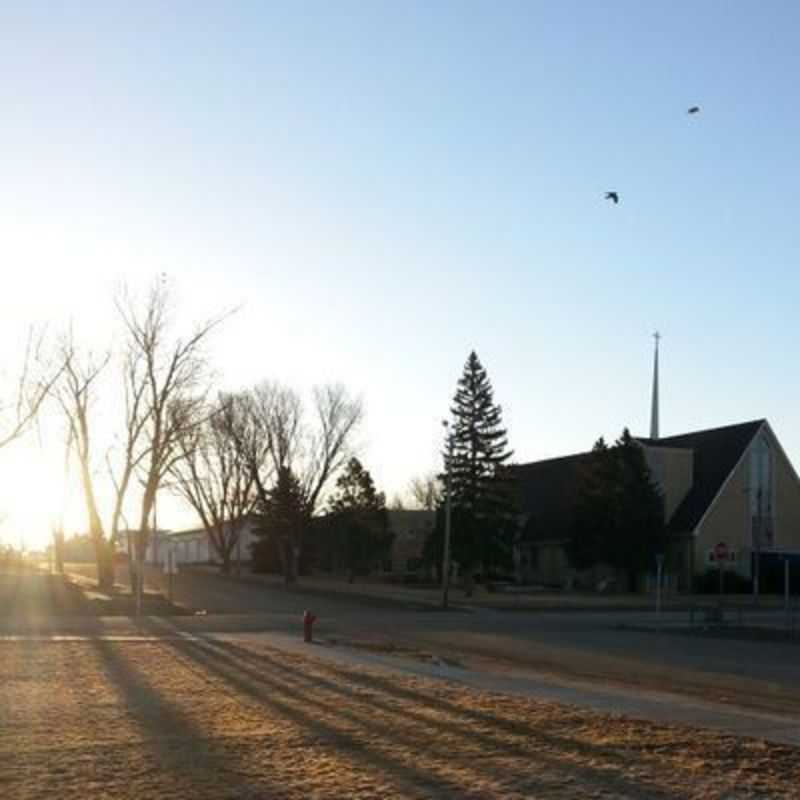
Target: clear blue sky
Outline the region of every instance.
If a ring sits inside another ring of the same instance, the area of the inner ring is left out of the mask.
[[[6,274],[22,274],[17,316],[92,316],[116,281],[168,272],[191,308],[246,303],[216,344],[223,380],[232,387],[275,376],[304,387],[324,379],[341,378],[367,402],[364,460],[388,493],[403,489],[410,476],[435,467],[440,425],[468,351],[475,347],[494,383],[519,461],[588,448],[598,435],[647,431],[653,329],[662,330],[662,434],[767,416],[795,462],[800,461],[796,359],[798,280],[800,6],[792,2],[486,2],[363,2],[332,3],[20,3],[1,11],[0,75],[2,178],[0,185],[0,253]],[[619,207],[603,201],[607,189],[620,191]]]

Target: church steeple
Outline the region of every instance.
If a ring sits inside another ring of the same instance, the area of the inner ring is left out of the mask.
[[[655,342],[654,359],[654,364],[651,411],[650,438],[656,440],[659,438],[659,343],[661,336],[658,332],[653,334]]]

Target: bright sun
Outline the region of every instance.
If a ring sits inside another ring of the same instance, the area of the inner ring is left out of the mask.
[[[0,499],[0,536],[4,542],[31,550],[43,549],[50,541],[53,528],[63,517],[66,530],[71,531],[70,525],[81,524],[71,504],[66,502],[63,471],[63,455],[61,465],[40,446],[36,434],[32,432],[24,440],[0,450],[0,485],[3,489]]]

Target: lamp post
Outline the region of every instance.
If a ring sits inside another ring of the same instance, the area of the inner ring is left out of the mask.
[[[450,554],[452,493],[451,488],[451,470],[453,447],[453,440],[448,421],[444,420],[442,424],[446,432],[447,442],[446,471],[446,498],[443,564],[442,587],[442,609],[448,609],[448,599],[450,572]]]
[[[664,563],[664,553],[660,553],[656,554],[657,568],[656,607],[657,624],[660,630],[661,622],[662,596],[663,567]]]

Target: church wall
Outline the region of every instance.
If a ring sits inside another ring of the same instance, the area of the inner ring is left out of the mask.
[[[748,461],[745,456],[740,462],[723,488],[721,493],[703,521],[695,539],[694,568],[695,574],[701,574],[714,565],[708,558],[709,551],[719,542],[723,542],[732,550],[736,552],[737,558],[734,563],[727,565],[726,569],[733,570],[745,576],[751,575],[748,497],[746,490],[748,477]]]
[[[751,481],[749,451],[743,458],[704,521],[695,540],[695,574],[701,574],[709,567],[708,552],[717,542],[724,542],[737,553],[737,560],[730,568],[747,577],[752,577],[752,544],[749,487]],[[800,550],[800,484],[788,460],[780,447],[774,446],[774,470],[775,492],[774,519],[775,535],[774,545],[777,550]],[[769,439],[776,445],[777,441],[772,434]]]
[[[670,519],[691,488],[693,479],[694,452],[688,449],[647,446],[645,450],[645,457],[653,480],[661,489],[664,495],[665,515],[665,522]]]
[[[775,468],[775,545],[777,549],[785,549],[800,550],[800,483],[787,459],[780,449],[776,447]]]

